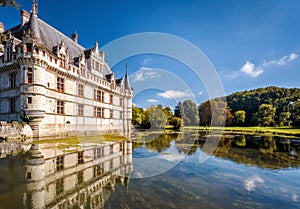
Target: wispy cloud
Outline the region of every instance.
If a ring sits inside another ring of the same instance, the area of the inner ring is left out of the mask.
[[[168,91],[158,93],[158,96],[162,97],[166,99],[176,99],[180,98],[189,97],[193,95],[187,92],[187,91],[171,90],[166,90]]]
[[[294,53],[289,54],[291,55],[284,56],[281,58],[276,60],[266,61],[265,61],[261,64],[256,66],[255,64],[249,61],[246,62],[240,70],[242,72],[254,78],[257,77],[263,73],[266,67],[273,66],[271,65],[278,66],[282,66],[294,60],[298,57],[298,55]]]
[[[148,99],[147,102],[150,103],[157,103],[159,101],[156,99]]]
[[[138,72],[136,72],[133,78],[134,82],[139,81],[143,81],[159,77],[160,76],[159,73],[155,72],[152,68],[142,67],[141,67]]]
[[[201,96],[203,93],[201,90],[198,94]]]

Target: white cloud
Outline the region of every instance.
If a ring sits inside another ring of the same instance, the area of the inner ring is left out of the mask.
[[[159,93],[158,92],[158,96],[162,97],[166,99],[174,99],[188,97],[192,96],[191,94],[185,91],[185,92],[177,90],[167,90],[167,91]]]
[[[254,67],[256,66],[252,63],[248,61],[247,61],[241,69],[241,72],[245,72],[243,73],[250,75],[252,77],[256,77],[263,73],[264,71],[263,69],[259,67]]]
[[[159,101],[156,99],[148,99],[147,102],[150,103],[157,103]]]
[[[137,81],[142,81],[151,79],[156,78],[160,76],[159,73],[155,72],[152,68],[142,67],[134,74],[134,76],[133,80],[136,82]]]
[[[253,176],[249,178],[244,181],[244,187],[249,191],[255,190],[256,186],[257,188],[257,183],[264,183],[264,181],[261,177],[257,176]]]
[[[158,157],[161,159],[162,159],[172,162],[178,162],[184,159],[185,157],[185,156],[173,153],[163,153]]]
[[[202,95],[204,93],[201,91],[197,94]]]
[[[240,70],[242,72],[253,77],[257,77],[263,73],[266,67],[272,66],[273,65],[278,66],[282,66],[294,60],[298,57],[298,55],[294,53],[292,53],[288,55],[276,60],[266,61],[265,61],[261,64],[257,66],[249,61],[246,62]]]

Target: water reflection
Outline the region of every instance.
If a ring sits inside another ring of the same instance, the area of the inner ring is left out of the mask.
[[[0,160],[0,208],[103,208],[106,201],[115,187],[116,181],[122,185],[127,186],[133,169],[132,160],[132,143],[129,141],[122,142],[108,142],[101,144],[95,144],[83,147],[82,146],[72,147],[72,149],[64,148],[52,147],[46,144],[33,145],[28,153],[19,155],[14,157],[10,156]]]
[[[176,155],[186,155],[184,156],[193,155],[199,148],[204,153],[203,146],[207,140],[219,140],[219,143],[213,153],[214,156],[225,158],[238,163],[248,164],[266,168],[277,169],[281,168],[296,167],[300,166],[300,160],[298,156],[300,149],[300,140],[291,138],[287,138],[269,135],[261,136],[237,134],[236,135],[230,134],[224,134],[220,133],[215,135],[209,135],[205,132],[198,132],[191,131],[187,132],[168,132],[157,134],[148,134],[144,136],[144,142],[139,138],[138,140],[134,140],[133,145],[134,150],[137,150],[134,155],[138,158],[142,149],[143,151],[143,157],[154,156],[153,151],[160,155],[171,151],[173,143],[177,151]],[[145,152],[147,149],[149,153]]]

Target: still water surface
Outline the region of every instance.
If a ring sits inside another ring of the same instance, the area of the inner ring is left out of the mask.
[[[172,133],[142,133],[132,136],[131,140],[119,142],[103,142],[84,143],[69,145],[61,143],[55,144],[42,144],[34,145],[30,151],[14,156],[1,157],[0,162],[0,208],[165,208],[300,208],[300,161],[299,157],[300,143],[299,139],[268,136],[262,136],[231,134],[208,137],[203,133],[194,132]],[[221,140],[211,157],[203,149],[204,143],[214,137]],[[206,161],[200,160],[203,155],[209,156]]]

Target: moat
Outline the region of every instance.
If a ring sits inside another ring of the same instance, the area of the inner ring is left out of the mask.
[[[115,138],[111,141],[102,138],[89,140],[85,138],[78,138],[77,142],[65,143],[62,139],[55,143],[47,141],[32,145],[30,150],[0,158],[0,209],[15,208],[300,208],[300,160],[299,156],[300,148],[300,139],[291,137],[287,138],[269,135],[248,135],[215,133],[209,136],[205,132],[191,131],[185,132],[169,132],[159,133],[139,132],[134,134],[126,140],[119,141]],[[216,138],[220,141],[211,156],[205,152],[205,143]]]

